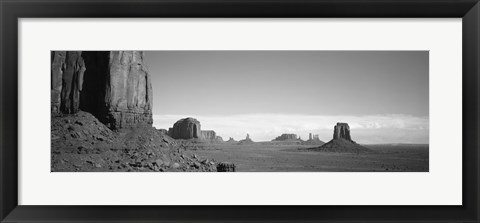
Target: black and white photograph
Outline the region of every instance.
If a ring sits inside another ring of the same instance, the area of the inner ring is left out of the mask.
[[[293,51],[289,50],[261,51],[206,51],[51,51],[51,172],[429,172],[429,51]]]
[[[0,130],[0,222],[245,222],[249,223],[290,222],[479,222],[480,142],[480,62],[480,0],[451,1],[395,0],[356,1],[345,0],[273,1],[171,1],[159,0],[137,1],[48,0],[24,1],[0,0],[1,21]]]

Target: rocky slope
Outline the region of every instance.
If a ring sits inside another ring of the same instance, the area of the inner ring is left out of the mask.
[[[348,140],[342,139],[334,139],[312,150],[327,152],[349,153],[363,153],[372,152],[371,150],[363,146]]]
[[[314,139],[310,139],[302,142],[301,144],[304,145],[322,145],[326,143],[317,138],[312,138]]]
[[[53,118],[51,124],[52,148],[51,159],[52,163],[51,167],[51,171],[69,172],[76,171],[87,172],[98,171],[102,172],[109,171],[174,171],[216,171],[216,161],[199,157],[191,152],[187,151],[179,145],[173,139],[152,127],[145,126],[140,128],[126,129],[119,131],[112,131],[92,115],[88,113],[80,111],[75,114],[64,115]]]

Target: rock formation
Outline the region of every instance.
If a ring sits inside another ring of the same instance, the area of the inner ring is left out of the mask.
[[[319,135],[317,134],[309,133],[309,140],[319,140]]]
[[[299,140],[299,139],[296,134],[282,134],[282,135],[277,137],[273,140],[271,141],[294,141]]]
[[[211,130],[201,130],[202,138],[206,140],[215,141],[216,139],[216,135],[215,131]]]
[[[113,131],[89,113],[81,111],[74,114],[51,117],[51,172],[125,172],[136,171],[159,172],[170,171],[174,172],[183,171],[216,171],[216,160],[201,158],[191,153],[185,153],[179,145],[171,138],[152,127],[143,126],[136,128],[123,129],[119,131]]]
[[[254,143],[252,139],[251,141],[251,139],[248,133],[247,132],[246,138],[242,140],[239,141],[238,144],[250,144]]]
[[[186,139],[184,140],[193,139],[197,139],[208,142],[223,142],[223,139],[219,136],[217,136],[215,131],[211,130],[201,130],[201,125],[198,120],[190,117],[179,120],[174,125],[174,126],[167,131],[167,135],[175,139]]]
[[[218,142],[224,142],[223,138],[220,136],[216,136],[215,141]]]
[[[333,139],[344,139],[350,141],[352,141],[350,134],[350,129],[348,124],[346,123],[337,123],[334,129]]]
[[[309,133],[309,139],[301,143],[304,145],[322,145],[326,143],[322,141],[319,138],[318,134]]]
[[[165,129],[157,129],[157,131],[164,135],[168,135],[168,131]]]
[[[158,130],[152,127],[152,88],[149,74],[144,64],[144,53],[137,51],[52,51],[51,59],[51,172],[69,172],[76,171],[88,172],[135,171],[153,171],[157,172],[170,171],[215,171],[216,163],[213,159],[200,159],[195,154],[185,153],[177,142],[166,134],[167,130]],[[120,131],[111,131],[118,128]]]
[[[317,151],[330,152],[353,153],[364,153],[373,152],[373,151],[365,147],[358,144],[351,139],[349,125],[346,123],[337,123],[334,129],[333,139],[325,144],[324,144],[319,147],[311,148],[313,150]]]
[[[175,123],[172,128],[169,129],[169,136],[170,136],[175,139],[199,139],[203,138],[202,135],[201,126],[199,121],[193,118],[189,117],[180,120]]]
[[[217,136],[215,131],[211,130],[201,130],[202,135],[202,139],[206,141],[213,142],[223,142],[223,138],[219,136]]]
[[[237,143],[236,139],[235,141],[234,138],[230,137],[229,137],[229,140],[225,141],[228,143]]]
[[[83,80],[83,76],[86,69],[84,61],[81,55],[81,51],[62,51],[60,52],[52,52],[51,81],[51,108],[52,112],[68,114],[73,114],[78,112],[79,108],[80,93],[82,90]]]
[[[152,126],[152,89],[150,77],[143,60],[144,56],[143,52],[137,51],[52,51],[51,56],[51,109],[52,115],[61,114],[74,114],[81,110],[92,114],[111,129],[116,129],[143,125]]]

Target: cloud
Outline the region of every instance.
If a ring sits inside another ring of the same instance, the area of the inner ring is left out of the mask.
[[[418,117],[407,115],[397,114],[379,115],[357,116],[322,116],[295,114],[249,114],[217,116],[202,116],[187,114],[185,115],[154,115],[154,126],[157,128],[169,129],[179,119],[187,117],[193,117],[200,121],[203,130],[215,130],[217,134],[221,136],[225,139],[232,137],[238,140],[244,138],[248,132],[254,141],[268,141],[284,133],[294,133],[300,136],[304,139],[308,138],[309,133],[319,134],[320,140],[327,141],[332,138],[334,125],[338,122],[344,122],[348,123],[351,129],[352,138],[359,143],[428,143],[429,137],[429,121],[428,117]]]

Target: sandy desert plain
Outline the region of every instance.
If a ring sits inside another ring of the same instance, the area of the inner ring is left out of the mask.
[[[185,147],[187,152],[194,153],[201,157],[206,157],[229,162],[235,163],[237,172],[373,172],[378,171],[383,172],[387,171],[398,172],[429,172],[429,145],[425,144],[396,144],[374,145],[362,145],[374,151],[373,153],[347,153],[325,152],[314,151],[306,148],[312,148],[312,145],[285,144],[274,142],[254,142],[256,143],[242,145],[236,144],[225,144],[227,143],[215,144],[195,145]]]

